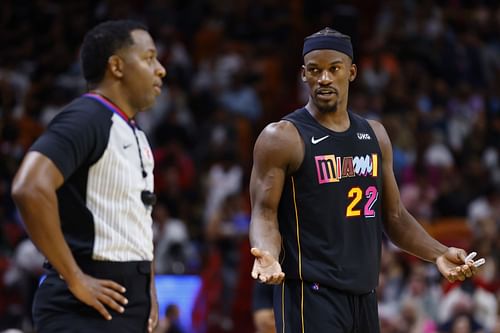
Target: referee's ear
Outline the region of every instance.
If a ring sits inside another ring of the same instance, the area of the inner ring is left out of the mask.
[[[117,78],[122,78],[123,76],[123,70],[124,64],[122,59],[117,55],[113,55],[109,57],[108,62],[108,68],[112,75]]]

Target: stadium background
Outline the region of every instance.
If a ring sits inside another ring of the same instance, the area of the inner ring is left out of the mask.
[[[30,333],[30,305],[32,292],[40,275],[40,259],[26,235],[9,194],[12,178],[26,150],[63,105],[86,90],[78,63],[78,47],[86,30],[105,19],[136,19],[146,22],[158,44],[160,60],[168,71],[163,93],[155,108],[137,120],[151,139],[156,160],[155,187],[160,200],[154,212],[158,273],[177,277],[200,276],[201,287],[193,303],[192,325],[195,332],[253,332],[250,308],[252,283],[248,273],[252,262],[248,252],[247,231],[249,215],[248,182],[254,140],[264,125],[303,105],[307,97],[299,78],[303,37],[328,25],[352,36],[359,73],[350,90],[350,108],[358,114],[383,121],[393,142],[395,171],[405,205],[431,233],[449,245],[475,249],[488,262],[474,280],[459,287],[444,282],[432,266],[407,256],[386,242],[379,290],[381,323],[384,332],[500,332],[498,311],[500,238],[497,231],[500,218],[500,7],[497,1],[442,0],[314,1],[290,0],[198,0],[100,1],[2,0],[0,10],[0,329],[18,328]]]

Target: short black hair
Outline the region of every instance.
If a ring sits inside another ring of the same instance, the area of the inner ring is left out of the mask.
[[[134,30],[143,30],[147,31],[147,27],[140,22],[129,20],[116,20],[112,21],[107,21],[99,24],[86,33],[82,44],[80,53],[82,70],[85,79],[89,85],[94,85],[100,83],[104,77],[109,57],[116,53],[117,50],[133,45],[133,40],[130,33]]]

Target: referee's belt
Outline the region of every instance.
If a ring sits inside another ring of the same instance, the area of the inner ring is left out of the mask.
[[[127,261],[123,262],[113,261],[104,261],[94,260],[86,258],[76,258],[76,261],[79,267],[87,274],[93,275],[97,273],[109,274],[126,275],[143,274],[147,275],[151,273],[151,261]],[[46,260],[43,265],[44,268],[50,271],[56,272],[55,268]]]

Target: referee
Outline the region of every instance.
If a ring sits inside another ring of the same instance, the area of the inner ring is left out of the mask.
[[[13,181],[12,194],[30,237],[46,258],[46,274],[41,282],[34,299],[33,315],[37,333],[58,332],[151,332],[158,320],[158,310],[154,285],[152,227],[151,210],[154,203],[153,184],[153,158],[146,136],[136,125],[133,119],[136,114],[151,107],[160,93],[165,70],[158,61],[154,43],[145,26],[134,21],[109,21],[100,24],[88,32],[81,47],[82,70],[89,87],[88,93],[75,99],[56,116],[46,131],[33,145],[25,157]]]

